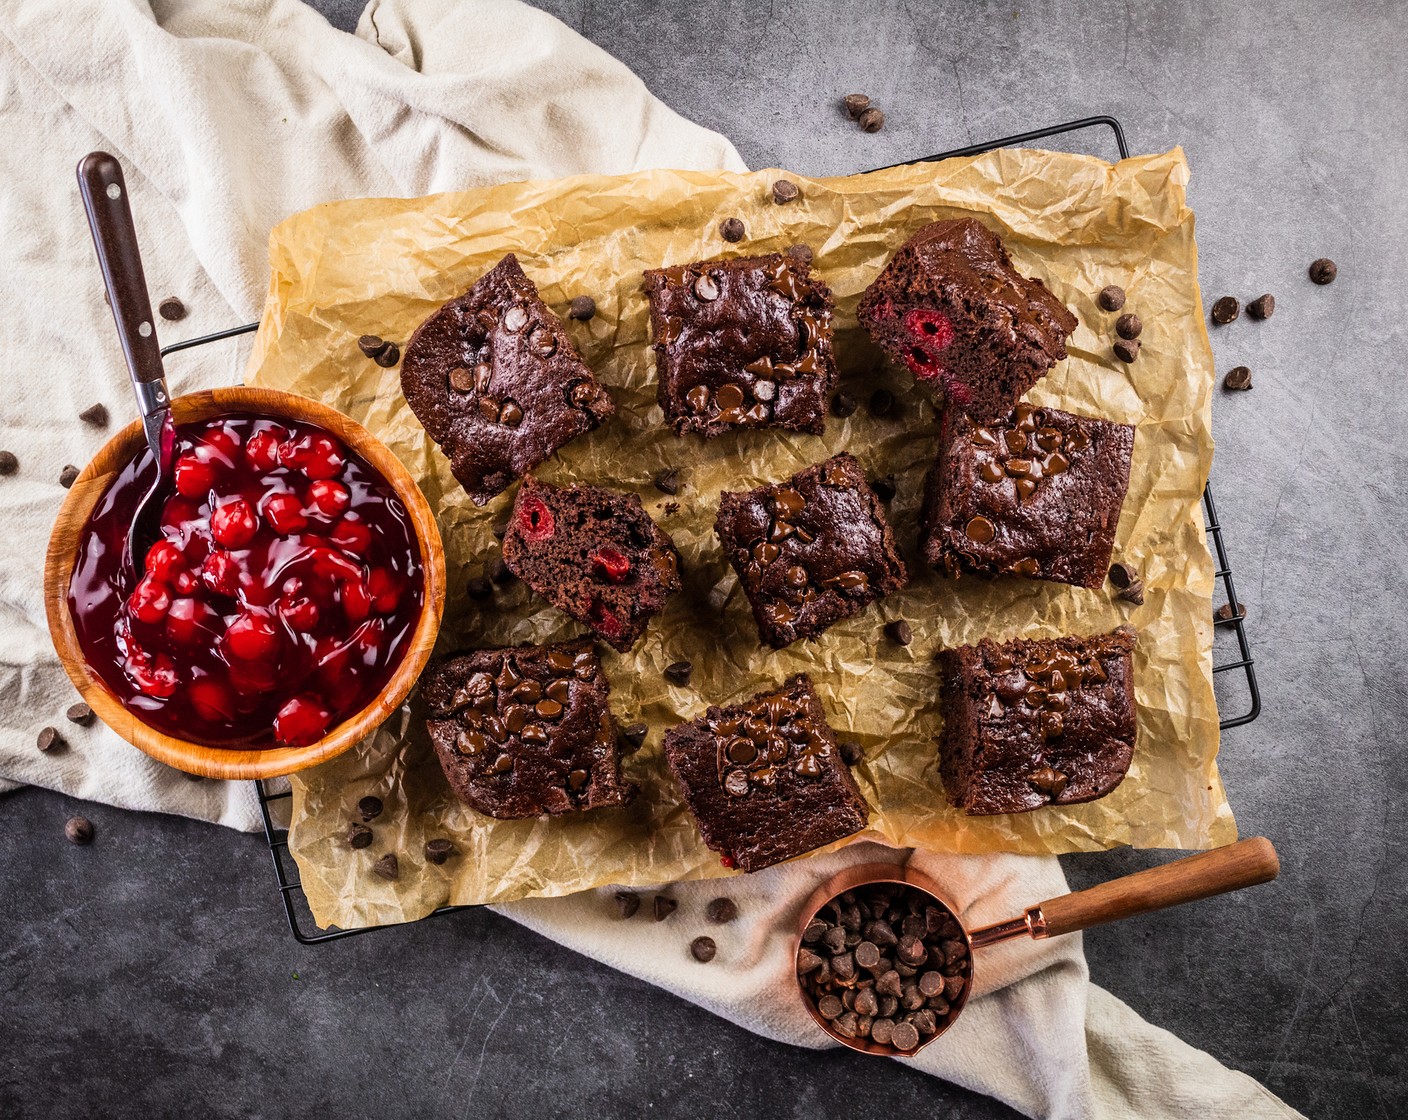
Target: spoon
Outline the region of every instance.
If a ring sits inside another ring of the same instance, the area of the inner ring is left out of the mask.
[[[102,151],[85,155],[76,168],[79,187],[147,440],[157,467],[157,477],[137,505],[124,544],[122,564],[129,588],[137,583],[147,552],[160,536],[159,521],[165,500],[172,490],[175,432],[170,413],[170,400],[123,172],[116,158]]]

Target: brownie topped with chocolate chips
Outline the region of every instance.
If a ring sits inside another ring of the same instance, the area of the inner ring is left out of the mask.
[[[816,637],[834,623],[862,611],[869,604],[907,584],[908,573],[878,499],[853,456],[843,453],[796,474],[783,483],[722,494],[714,529],[749,599],[762,640],[779,649],[801,638]]]
[[[429,709],[428,731],[451,789],[470,807],[495,818],[510,819],[562,814],[627,803],[635,796],[636,786],[621,779],[616,726],[609,708],[609,685],[590,639],[558,644],[464,651],[431,661],[421,679],[421,693]]]
[[[860,832],[868,823],[868,808],[842,755],[810,679],[801,673],[786,680],[779,690],[762,693],[737,706],[709,708],[703,717],[670,729],[664,740],[664,755],[708,846],[722,855],[724,864],[750,873]]]
[[[660,404],[676,433],[697,432],[712,438],[735,428],[776,428],[821,434],[824,430],[826,403],[837,376],[832,337],[833,304],[830,289],[812,274],[810,265],[798,257],[774,255],[704,261],[644,272],[644,287],[649,300]]]
[[[1129,478],[1135,430],[1132,426],[1024,403],[999,422],[979,426],[957,408],[944,411],[938,456],[927,477],[921,528],[925,561],[953,576],[963,571],[987,575],[1008,574],[1098,589],[1105,580]]]
[[[450,460],[453,473],[476,505],[483,505],[574,438],[592,430],[614,413],[614,402],[588,369],[559,318],[543,302],[511,252],[463,295],[443,305],[417,329],[407,345],[401,371],[403,393],[417,419]]]
[[[946,401],[984,422],[1002,418],[1056,362],[1067,357],[1065,340],[1077,327],[1077,317],[1038,280],[1019,275],[1000,239],[975,219],[957,219],[930,224],[916,233],[898,251],[862,296],[856,314],[874,340],[893,360],[907,367],[920,382],[934,386]]]
[[[1106,796],[1122,782],[1131,762],[1136,736],[1132,656],[1137,637],[1130,627],[1099,635],[998,643],[988,640],[940,653],[943,725],[939,747],[941,779],[952,803],[972,815],[1024,812],[1050,804],[1075,804]]]

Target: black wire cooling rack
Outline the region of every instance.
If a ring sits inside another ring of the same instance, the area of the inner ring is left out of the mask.
[[[1219,726],[1224,730],[1252,722],[1261,712],[1261,701],[1243,612],[1235,587],[1222,529],[1210,485],[1204,491],[1205,528],[1216,562],[1215,578],[1221,585],[1225,602],[1231,606],[1227,618],[1215,617],[1215,631],[1235,635],[1237,658],[1217,662],[1218,647],[1215,642],[1213,674],[1218,693],[1219,710],[1243,709],[1240,715],[1222,719]],[[271,791],[259,780],[256,786],[266,838],[287,920],[294,939],[307,946],[392,927],[385,925],[307,932],[304,926],[315,927],[288,844],[288,832],[275,821],[276,810],[292,797],[290,790]],[[1128,158],[1129,152],[1121,124],[1113,116],[1093,116],[911,160],[895,166],[938,161],[1095,129],[1108,129],[1121,158]],[[258,323],[251,323],[162,347],[163,356],[256,331]],[[426,916],[433,917],[469,907],[445,906]]]

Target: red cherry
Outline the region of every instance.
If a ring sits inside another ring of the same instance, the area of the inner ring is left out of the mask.
[[[288,626],[295,632],[304,633],[312,631],[317,625],[320,614],[317,604],[307,597],[283,598],[279,600],[279,611]]]
[[[174,472],[175,487],[178,493],[184,496],[194,498],[204,498],[214,486],[218,477],[218,471],[214,464],[202,460],[192,453],[180,456],[175,465]]]
[[[174,542],[164,539],[153,545],[148,552],[144,564],[146,572],[162,582],[172,582],[176,572],[183,564],[184,557],[180,549]]]
[[[211,534],[218,543],[230,549],[240,549],[246,547],[253,539],[259,526],[252,505],[242,497],[222,504],[211,515],[210,522]]]
[[[279,449],[279,459],[283,466],[302,471],[308,478],[318,480],[334,478],[342,472],[345,459],[336,441],[326,434],[318,433],[305,435],[282,443]]]
[[[191,598],[176,598],[172,603],[166,619],[166,633],[173,642],[185,646],[211,643],[218,634],[217,625],[220,621],[220,616],[206,604]]]
[[[588,557],[599,575],[616,584],[623,583],[631,571],[631,564],[629,558],[619,551],[610,547],[605,547],[592,552]]]
[[[229,553],[217,550],[210,553],[201,566],[201,580],[209,590],[217,594],[233,598],[238,593],[240,573],[239,565]]]
[[[723,867],[731,869],[737,866],[732,856],[726,854],[721,857],[720,862]]]
[[[273,658],[279,651],[280,642],[277,628],[269,618],[261,614],[242,613],[233,621],[225,632],[224,641],[225,647],[230,655],[243,661],[258,661]]]
[[[364,574],[361,565],[335,549],[319,546],[309,548],[306,554],[311,561],[314,574],[324,579],[342,582],[352,581],[361,582]]]
[[[594,599],[591,604],[588,621],[590,626],[609,640],[620,637],[625,628],[624,621],[610,610],[600,599]]]
[[[131,614],[141,622],[151,625],[158,624],[166,617],[172,602],[169,585],[149,575],[140,580],[129,599],[128,606]]]
[[[343,484],[335,480],[326,479],[313,482],[308,489],[307,495],[309,504],[323,514],[329,517],[337,516],[346,510],[351,502],[350,490]]]
[[[301,746],[310,744],[322,737],[332,720],[332,712],[320,698],[305,692],[292,698],[281,707],[274,721],[275,738],[287,746]]]
[[[359,628],[355,637],[356,646],[363,652],[365,662],[370,666],[381,651],[385,627],[381,619],[372,619]]]
[[[551,537],[555,529],[555,523],[552,513],[544,501],[536,495],[520,492],[516,503],[515,512],[519,531],[525,540],[532,543],[540,542]]]
[[[273,661],[237,661],[229,665],[229,675],[230,683],[239,694],[246,697],[260,696],[271,692],[279,686],[279,668]]]
[[[951,321],[940,312],[930,309],[916,308],[907,312],[903,319],[904,328],[917,340],[922,347],[932,353],[948,346],[953,340],[955,332]]]
[[[171,658],[163,653],[151,654],[137,647],[132,646],[124,663],[125,672],[143,694],[162,699],[170,698],[176,691],[178,680],[174,664]]]
[[[185,694],[191,705],[201,717],[212,723],[229,723],[235,718],[236,710],[235,699],[229,687],[214,678],[206,677],[191,683]]]
[[[224,427],[217,427],[206,433],[201,442],[201,446],[220,458],[226,460],[229,465],[233,465],[234,454],[240,448],[240,439],[237,434]]]
[[[360,556],[366,553],[372,543],[372,532],[366,522],[345,516],[329,534],[330,541],[343,550]]]
[[[187,596],[191,595],[200,584],[197,575],[189,570],[182,570],[176,573],[172,582],[174,590],[178,595]]]
[[[275,427],[258,432],[249,438],[245,446],[245,459],[258,473],[267,473],[279,467],[280,463],[279,451],[281,442],[287,438],[287,433],[283,428]]]
[[[367,585],[360,577],[356,579],[349,579],[339,585],[343,612],[349,621],[360,623],[368,617],[372,607],[372,596]]]
[[[302,502],[296,495],[286,492],[271,493],[263,502],[263,517],[277,533],[286,536],[300,532],[307,527],[307,519],[302,510]]]
[[[379,614],[390,614],[394,612],[400,600],[402,589],[401,581],[395,574],[386,569],[376,568],[371,571],[368,577],[367,586],[372,598],[373,607]]]

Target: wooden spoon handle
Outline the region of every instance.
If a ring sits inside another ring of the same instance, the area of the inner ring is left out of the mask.
[[[1039,908],[1044,919],[1046,936],[1055,936],[1275,880],[1279,872],[1279,860],[1269,839],[1255,837],[1139,872],[1041,903]]]

